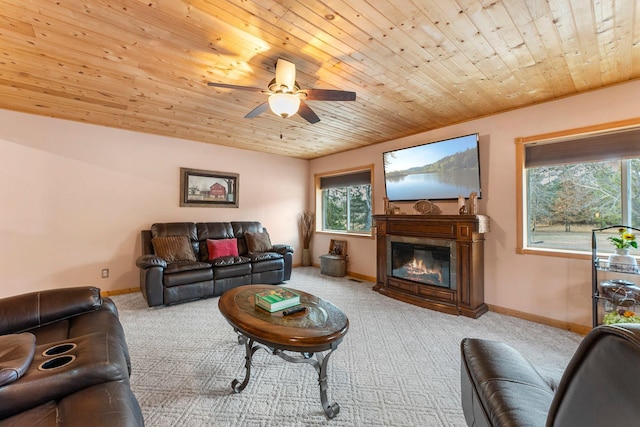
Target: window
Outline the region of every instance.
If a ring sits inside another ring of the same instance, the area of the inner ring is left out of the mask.
[[[640,128],[636,127],[570,135],[559,138],[531,138],[526,141],[520,140],[518,149],[520,164],[519,194],[522,198],[519,202],[519,238],[518,247],[519,251],[538,250],[569,252],[589,252],[591,248],[591,229],[620,224],[640,227]]]
[[[364,170],[357,170],[344,173],[320,176],[317,180],[318,185],[320,210],[317,215],[321,218],[321,230],[329,232],[367,234],[371,234],[372,218],[372,187],[371,182],[372,166]]]

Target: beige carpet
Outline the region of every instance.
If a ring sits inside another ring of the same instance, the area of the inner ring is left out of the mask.
[[[423,426],[465,426],[460,403],[459,344],[462,337],[479,337],[506,342],[524,353],[545,377],[555,378],[560,375],[581,339],[577,334],[490,312],[478,319],[448,315],[396,301],[372,291],[372,283],[320,275],[318,268],[302,267],[295,269],[287,286],[309,292],[334,303],[346,313],[350,321],[350,329],[342,343],[329,361],[329,399],[340,404],[340,413],[332,420],[327,419],[320,404],[316,372],[310,365],[289,363],[264,351],[258,351],[254,356],[251,380],[243,393],[233,394],[230,385],[234,378],[243,379],[244,346],[238,345],[235,333],[218,312],[216,298],[160,308],[148,308],[140,294],[114,296],[125,329],[132,359],[132,388],[141,405],[147,426]]]

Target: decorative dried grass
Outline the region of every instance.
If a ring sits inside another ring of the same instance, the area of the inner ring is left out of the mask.
[[[298,220],[300,231],[302,237],[303,249],[309,249],[311,240],[315,229],[315,213],[308,210],[299,215]]]

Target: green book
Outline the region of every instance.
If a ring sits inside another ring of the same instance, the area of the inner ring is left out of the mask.
[[[280,311],[300,304],[300,296],[297,294],[285,288],[278,288],[271,290],[262,292],[255,294],[255,305],[270,312]]]

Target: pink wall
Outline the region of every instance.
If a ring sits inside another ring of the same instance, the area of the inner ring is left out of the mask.
[[[195,142],[155,136],[0,110],[0,267],[0,298],[34,290],[66,286],[94,285],[106,290],[138,288],[138,270],[134,262],[140,251],[139,231],[155,222],[196,221],[259,220],[267,227],[274,243],[284,243],[300,247],[295,217],[306,208],[307,198],[308,161]],[[179,167],[239,173],[239,207],[235,209],[179,207]],[[110,278],[99,278],[102,268],[110,268]]]
[[[134,263],[139,251],[139,231],[154,222],[177,221],[260,220],[269,230],[273,240],[300,248],[296,218],[313,198],[313,174],[374,164],[374,204],[376,213],[381,213],[384,188],[382,173],[382,153],[388,150],[475,132],[481,135],[483,194],[479,210],[491,217],[491,232],[485,235],[485,299],[489,304],[570,323],[590,325],[590,261],[515,254],[515,138],[637,117],[640,82],[631,83],[468,122],[426,133],[315,160],[311,162],[224,147],[112,129],[0,110],[0,297],[41,289],[63,286],[96,285],[108,291],[138,287],[138,271]],[[240,209],[179,208],[179,167],[240,173]],[[375,247],[373,239],[347,237],[350,261],[348,270],[363,276],[375,277]],[[312,244],[314,263],[329,249],[329,239],[343,236],[315,234]],[[455,204],[440,203],[446,214],[455,212]],[[111,278],[100,279],[101,268],[110,268]],[[300,250],[294,262],[300,263]]]
[[[480,203],[480,212],[491,217],[491,232],[485,235],[485,300],[489,304],[564,322],[591,326],[591,274],[589,261],[534,255],[519,255],[515,253],[516,244],[515,143],[517,137],[528,136],[638,117],[638,100],[640,96],[640,80],[630,83],[484,118],[417,135],[311,161],[309,173],[309,192],[313,194],[313,175],[368,164],[375,164],[374,198],[375,213],[383,213],[384,186],[382,168],[382,153],[389,150],[476,132],[480,133],[481,149],[481,165],[483,197]],[[365,276],[375,277],[375,248],[373,239],[348,237],[349,270]],[[316,264],[318,255],[326,253],[332,235],[316,234],[312,248]],[[456,203],[437,203],[445,213],[456,213]],[[404,209],[407,213],[412,211],[410,203]]]

